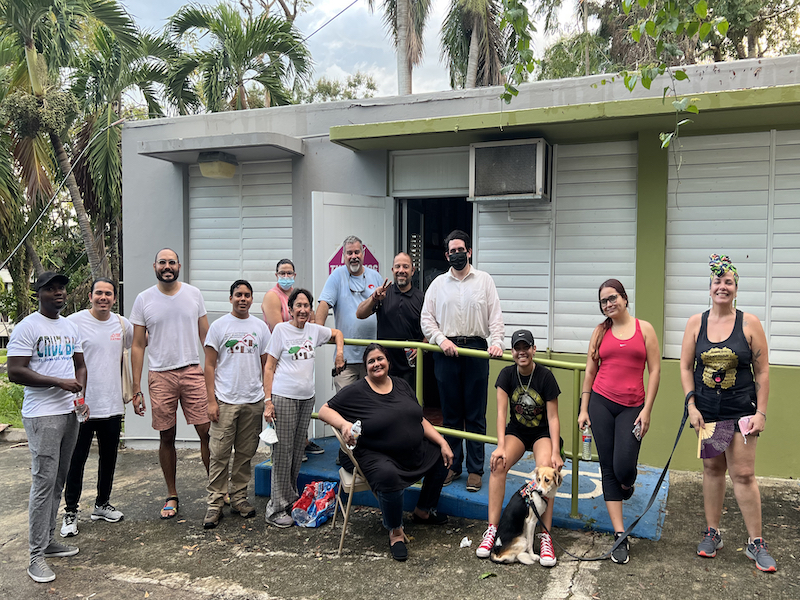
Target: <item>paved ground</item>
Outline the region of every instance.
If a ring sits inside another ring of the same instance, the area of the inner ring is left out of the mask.
[[[485,524],[460,518],[439,529],[408,526],[410,557],[407,563],[396,563],[388,556],[388,542],[375,509],[356,510],[342,558],[336,556],[339,528],[332,532],[329,524],[315,530],[267,528],[262,520],[265,498],[254,499],[260,515],[250,521],[227,516],[216,530],[204,531],[203,470],[197,451],[181,451],[179,463],[180,517],[170,521],[158,520],[158,510],[165,493],[155,451],[121,451],[112,501],[127,515],[119,524],[89,521],[87,506],[92,502],[96,454],[90,458],[79,537],[73,538],[82,550],[76,557],[50,560],[58,578],[52,584],[36,584],[27,577],[27,500],[30,480],[28,447],[0,443],[0,598],[19,600],[44,598],[151,599],[338,599],[413,598],[417,600],[471,598],[512,599],[530,598],[571,599],[764,598],[799,599],[800,587],[796,558],[800,558],[800,488],[795,481],[763,481],[765,536],[779,565],[779,572],[771,575],[757,572],[742,551],[746,536],[730,487],[727,496],[723,531],[726,543],[716,559],[699,559],[694,551],[704,525],[700,479],[693,474],[672,473],[664,534],[661,541],[633,540],[631,563],[619,566],[608,561],[579,563],[562,559],[554,569],[518,565],[502,566],[475,558],[473,550]],[[557,530],[555,539],[575,553],[599,554],[611,544],[609,535]],[[458,548],[464,535],[473,540],[473,549]]]

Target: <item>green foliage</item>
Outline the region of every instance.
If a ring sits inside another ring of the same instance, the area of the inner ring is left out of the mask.
[[[41,99],[20,89],[9,94],[3,102],[1,114],[4,120],[10,121],[15,132],[22,137],[33,138],[42,133],[47,134],[51,133],[62,134],[76,117],[78,108],[76,99],[71,93],[50,88]]]
[[[21,307],[17,296],[12,289],[6,291],[0,292],[0,314],[8,317],[11,322],[17,322],[26,315],[24,307]],[[33,293],[30,291],[28,295],[31,302],[33,301]]]
[[[547,48],[538,65],[537,80],[549,80],[581,76],[585,75],[585,53],[588,42],[590,72],[595,74],[604,73],[615,73],[622,69],[622,65],[614,63],[608,56],[605,50],[606,40],[598,35],[580,33],[569,36],[565,36],[558,40]]]
[[[348,75],[345,81],[323,77],[319,78],[309,89],[298,94],[296,99],[300,103],[307,103],[324,102],[353,99],[373,98],[377,90],[377,86],[372,75],[358,71],[352,75]]]
[[[510,30],[509,46],[514,50],[509,54],[515,58],[503,67],[503,72],[506,77],[502,99],[508,104],[518,93],[517,86],[526,81],[536,65],[533,53],[531,37],[536,30],[529,17],[527,9],[522,0],[503,0],[503,10],[500,28]]]
[[[10,424],[14,427],[21,427],[23,426],[21,413],[24,395],[24,391],[23,387],[9,382],[8,377],[4,374],[0,374],[0,422]]]

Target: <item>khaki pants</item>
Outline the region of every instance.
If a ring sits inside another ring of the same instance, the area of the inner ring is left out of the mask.
[[[219,401],[220,412],[218,421],[210,424],[210,456],[207,506],[222,508],[225,494],[229,493],[232,507],[247,499],[247,488],[251,478],[251,461],[257,449],[262,425],[264,400],[255,403],[243,404],[230,404]],[[231,450],[235,450],[229,479],[228,472]]]
[[[342,389],[355,382],[366,377],[366,366],[362,363],[356,363],[354,364],[350,364],[338,375],[334,377],[334,385],[337,393]]]

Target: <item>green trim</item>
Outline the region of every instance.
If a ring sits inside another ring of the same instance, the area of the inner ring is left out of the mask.
[[[651,323],[655,330],[658,338],[663,344],[664,322],[667,211],[668,167],[669,153],[662,149],[657,131],[644,131],[639,133],[638,146],[636,268],[635,288],[636,316]]]
[[[648,129],[662,131],[674,127],[674,109],[670,102],[656,97],[515,110],[410,120],[336,126],[330,128],[330,141],[355,150],[396,149],[416,149],[467,145],[477,141],[524,135],[544,135],[550,143],[567,143],[583,141],[618,139],[637,139],[639,130]],[[796,105],[800,103],[800,84],[723,92],[707,92],[691,95],[701,114],[693,116],[695,131],[725,129],[729,131],[732,123],[750,127],[794,127],[800,124],[800,115]]]

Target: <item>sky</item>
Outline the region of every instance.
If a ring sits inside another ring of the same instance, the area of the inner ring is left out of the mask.
[[[397,95],[396,59],[393,46],[383,22],[383,3],[379,0],[374,1],[376,12],[371,14],[366,0],[359,1],[309,39],[308,45],[315,64],[313,79],[324,77],[342,80],[359,70],[372,76],[378,87],[377,97]],[[433,0],[433,5],[423,39],[425,51],[422,65],[413,70],[413,93],[420,93],[449,90],[449,75],[446,67],[440,60],[439,36],[441,25],[451,0]],[[179,0],[121,0],[142,29],[161,29],[169,18],[186,2]],[[353,1],[351,0],[316,0],[309,10],[296,19],[295,24],[304,36],[308,36]],[[545,40],[541,35],[533,41],[538,54],[544,49]],[[217,2],[202,2],[209,5]]]

